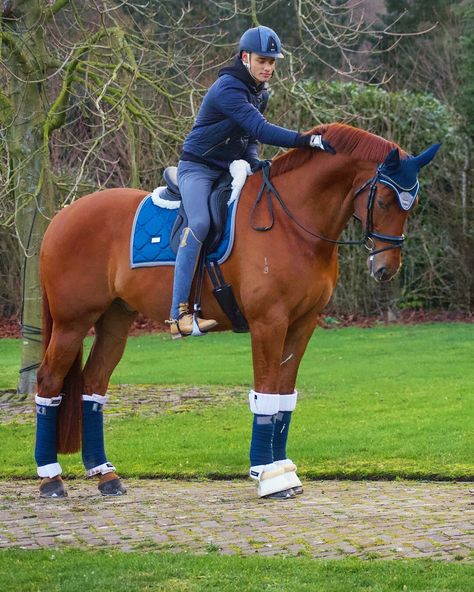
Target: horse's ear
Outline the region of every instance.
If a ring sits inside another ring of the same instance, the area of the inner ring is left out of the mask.
[[[399,169],[400,165],[400,156],[398,148],[393,148],[387,156],[383,164],[384,168],[393,172]]]
[[[442,143],[437,143],[432,145],[427,149],[423,152],[414,158],[418,168],[419,169],[429,164],[436,154],[440,147]]]

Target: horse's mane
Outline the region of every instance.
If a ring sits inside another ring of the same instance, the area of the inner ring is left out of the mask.
[[[308,132],[308,134],[323,134],[324,138],[331,143],[337,153],[342,153],[351,156],[356,159],[365,160],[371,162],[382,162],[393,148],[400,148],[397,144],[371,133],[349,125],[338,123],[332,123],[317,126]],[[277,157],[272,164],[272,177],[299,167],[313,156],[313,149],[299,150],[293,149]],[[401,150],[402,155],[406,154]]]

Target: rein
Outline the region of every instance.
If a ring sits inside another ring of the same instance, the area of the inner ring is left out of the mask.
[[[338,240],[329,238],[310,230],[300,223],[291,212],[274,186],[270,179],[270,163],[265,163],[262,168],[263,181],[251,212],[251,225],[254,230],[264,232],[272,229],[275,223],[272,196],[274,196],[280,204],[287,217],[297,226],[312,237],[320,239],[333,244],[342,245],[359,246],[364,245],[369,252],[369,256],[373,256],[384,251],[401,248],[405,239],[404,235],[398,236],[388,235],[376,232],[373,227],[373,208],[377,190],[377,186],[381,174],[378,168],[375,175],[361,186],[354,194],[353,200],[356,198],[369,186],[369,195],[367,205],[367,222],[364,236],[358,240]],[[266,189],[266,195],[268,208],[271,218],[271,223],[267,226],[255,226],[253,223],[254,214],[258,205],[261,201]],[[391,244],[389,246],[378,249],[374,249],[374,239]]]

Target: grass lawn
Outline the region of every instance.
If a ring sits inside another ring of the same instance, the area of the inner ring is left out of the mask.
[[[0,552],[0,589],[6,592],[21,591],[73,592],[114,590],[114,592],[155,591],[182,591],[191,592],[215,590],[220,592],[241,591],[247,592],[305,590],[331,592],[404,592],[416,592],[472,591],[473,573],[472,566],[440,562],[420,561],[373,561],[345,560],[321,561],[305,558],[225,557],[211,552],[204,556],[193,556],[188,554],[99,552],[72,550],[45,550],[37,551],[9,550]]]
[[[468,324],[433,324],[413,326],[393,326],[364,329],[318,330],[311,341],[301,368],[297,387],[301,396],[293,418],[288,452],[299,464],[301,474],[307,477],[372,478],[421,478],[474,479],[472,425],[473,410],[474,356],[473,326]],[[173,342],[161,334],[130,339],[125,356],[114,374],[113,382],[127,384],[241,385],[241,394],[224,405],[204,406],[185,413],[167,413],[145,418],[138,411],[127,416],[106,418],[106,441],[109,455],[123,476],[230,477],[246,475],[251,419],[246,400],[251,380],[250,340],[247,335],[215,334],[199,340],[191,339]],[[0,476],[32,477],[35,473],[33,459],[34,417],[28,423],[11,422],[0,425]],[[0,345],[2,364],[0,388],[12,388],[15,383],[20,343],[14,340],[1,340]],[[67,475],[83,475],[79,454],[60,460]]]

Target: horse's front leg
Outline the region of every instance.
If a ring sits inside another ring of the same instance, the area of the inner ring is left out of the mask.
[[[293,497],[294,493],[288,486],[284,468],[275,465],[273,455],[273,442],[276,417],[280,409],[279,379],[280,365],[287,329],[287,323],[274,317],[262,319],[250,323],[252,342],[252,351],[254,374],[254,389],[249,392],[249,401],[250,409],[253,414],[252,436],[250,448],[250,477],[257,481],[259,497],[287,498]]]
[[[303,487],[296,473],[297,467],[287,455],[287,442],[292,414],[296,407],[298,394],[295,388],[298,369],[310,338],[318,322],[319,316],[318,311],[314,310],[309,311],[296,320],[288,327],[280,367],[280,379],[279,383],[280,403],[279,411],[276,416],[275,421],[273,448],[274,463],[278,466],[284,468],[289,487],[297,494],[303,493]]]

